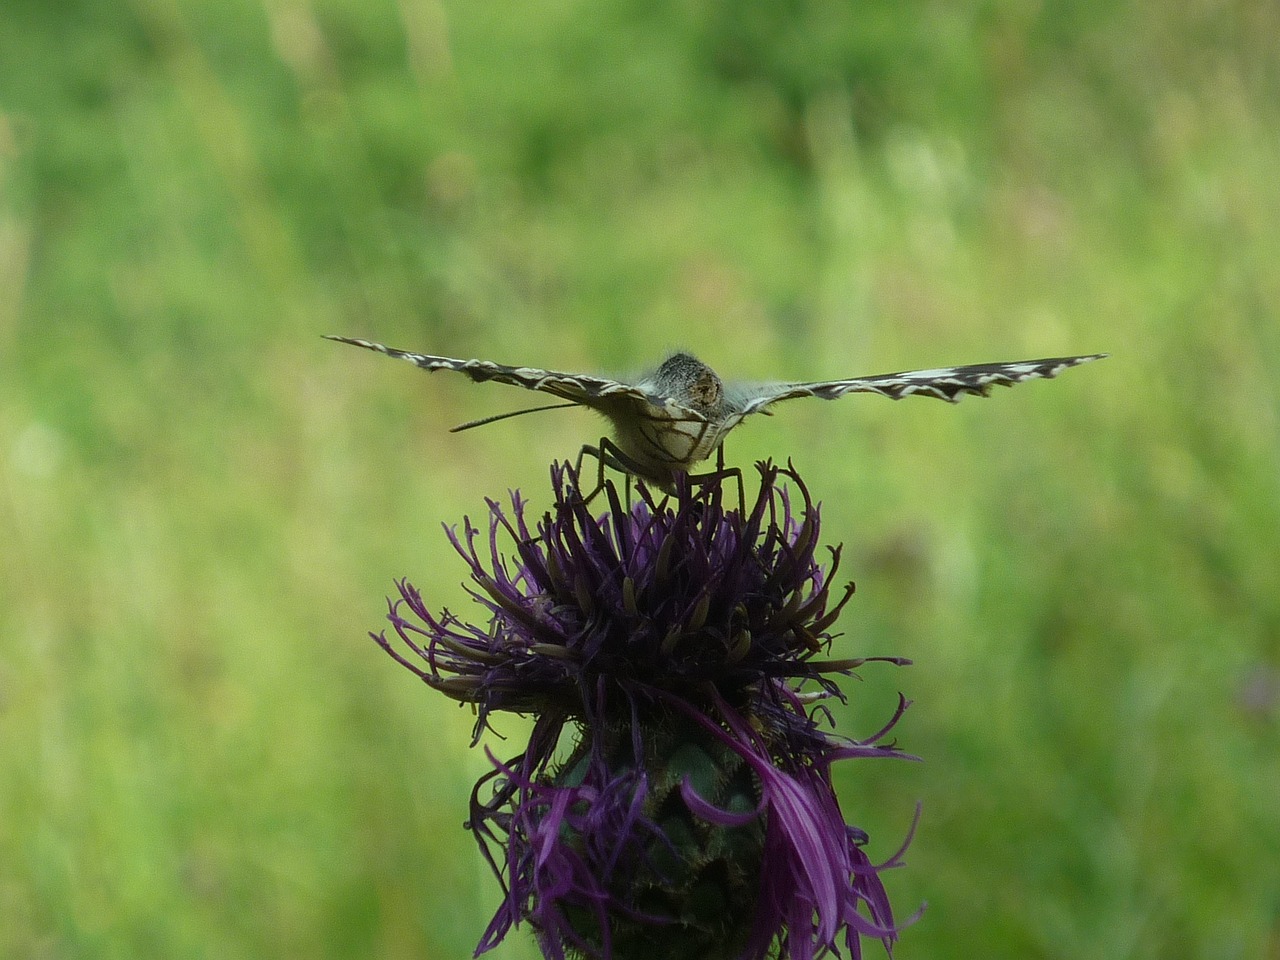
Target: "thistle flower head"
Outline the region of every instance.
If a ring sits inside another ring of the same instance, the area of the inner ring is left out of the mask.
[[[399,642],[375,636],[391,655],[440,692],[477,707],[477,740],[496,710],[533,714],[538,718],[526,749],[508,761],[497,760],[473,791],[469,824],[504,887],[505,898],[476,952],[488,950],[519,922],[529,920],[547,957],[761,959],[771,954],[804,960],[844,946],[857,958],[864,935],[891,946],[897,930],[879,871],[864,854],[865,834],[845,824],[831,784],[830,765],[839,758],[903,755],[881,742],[906,707],[904,700],[884,730],[863,742],[839,738],[824,728],[831,718],[820,701],[842,696],[833,677],[850,673],[868,659],[828,659],[832,624],[853,593],[852,583],[831,596],[840,548],[819,552],[819,509],[794,469],[760,463],[760,491],[749,509],[725,509],[723,482],[678,480],[674,496],[657,498],[642,484],[625,504],[611,482],[603,485],[608,510],[593,515],[570,468],[553,465],[554,507],[531,525],[525,500],[513,493],[509,510],[490,500],[487,535],[468,520],[448,536],[470,570],[470,595],[487,610],[487,624],[471,624],[447,610],[434,614],[406,580],[388,616]],[[800,497],[796,503],[780,479],[789,479]]]

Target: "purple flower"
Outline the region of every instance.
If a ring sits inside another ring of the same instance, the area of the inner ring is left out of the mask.
[[[854,592],[850,583],[833,602],[831,587],[841,550],[831,547],[829,567],[818,562],[819,511],[795,470],[762,463],[760,489],[750,509],[725,509],[722,481],[678,482],[674,496],[657,498],[640,482],[625,505],[611,482],[603,485],[608,511],[594,517],[568,466],[552,466],[555,506],[531,528],[524,499],[513,493],[509,512],[491,500],[487,538],[469,521],[449,538],[470,569],[470,594],[488,613],[487,625],[470,624],[447,610],[435,615],[406,580],[388,615],[400,643],[375,635],[385,650],[430,686],[477,709],[476,741],[498,709],[537,717],[526,749],[483,776],[473,791],[468,823],[504,888],[504,899],[477,948],[483,954],[524,919],[534,927],[546,957],[760,960],[770,955],[801,960],[841,951],[860,957],[862,937],[879,939],[890,951],[898,929],[879,874],[902,855],[875,866],[864,853],[865,833],[845,823],[831,783],[831,765],[842,758],[906,756],[884,741],[908,704],[903,699],[883,730],[863,741],[835,736],[823,700],[843,697],[834,679],[874,659],[905,665],[897,658],[827,659],[835,620]],[[781,477],[790,478],[801,499],[795,506]]]

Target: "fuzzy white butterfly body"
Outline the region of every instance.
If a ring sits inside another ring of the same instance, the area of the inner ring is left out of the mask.
[[[895,399],[913,395],[929,396],[955,403],[967,394],[986,396],[993,385],[1011,386],[1030,379],[1053,378],[1066,369],[1107,356],[1101,354],[921,370],[829,381],[767,384],[725,384],[710,367],[685,352],[673,354],[653,372],[633,382],[526,367],[511,367],[479,359],[464,360],[406,352],[366,340],[335,336],[327,338],[403,359],[426,371],[453,370],[477,382],[494,381],[545,393],[597,411],[611,422],[615,435],[613,451],[589,449],[614,465],[669,489],[676,473],[687,472],[719,450],[727,434],[750,414],[767,413],[774,402],[801,397],[835,399],[848,393],[869,392]]]

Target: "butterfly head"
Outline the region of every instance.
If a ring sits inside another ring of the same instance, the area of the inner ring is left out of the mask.
[[[717,417],[724,401],[724,385],[716,373],[709,367],[688,353],[675,353],[661,364],[653,376],[654,385],[659,393],[701,414],[709,420]]]

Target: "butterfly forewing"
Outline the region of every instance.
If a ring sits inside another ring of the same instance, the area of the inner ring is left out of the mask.
[[[1011,386],[1031,379],[1055,377],[1068,368],[1107,356],[1099,354],[1083,356],[973,365],[892,373],[840,380],[768,385],[744,389],[746,398],[741,404],[741,416],[760,412],[773,403],[800,397],[812,397],[831,400],[854,392],[875,393],[895,400],[914,395],[933,397],[954,403],[966,395],[986,396],[994,385]]]
[[[338,336],[327,336],[332,340],[360,347],[409,362],[426,371],[450,370],[461,373],[478,383],[493,381],[546,393],[590,407],[599,407],[602,401],[611,398],[649,403],[651,399],[647,393],[639,388],[620,381],[583,374],[573,374],[528,367],[515,367],[478,359],[459,359],[415,353],[396,349],[372,341]]]

